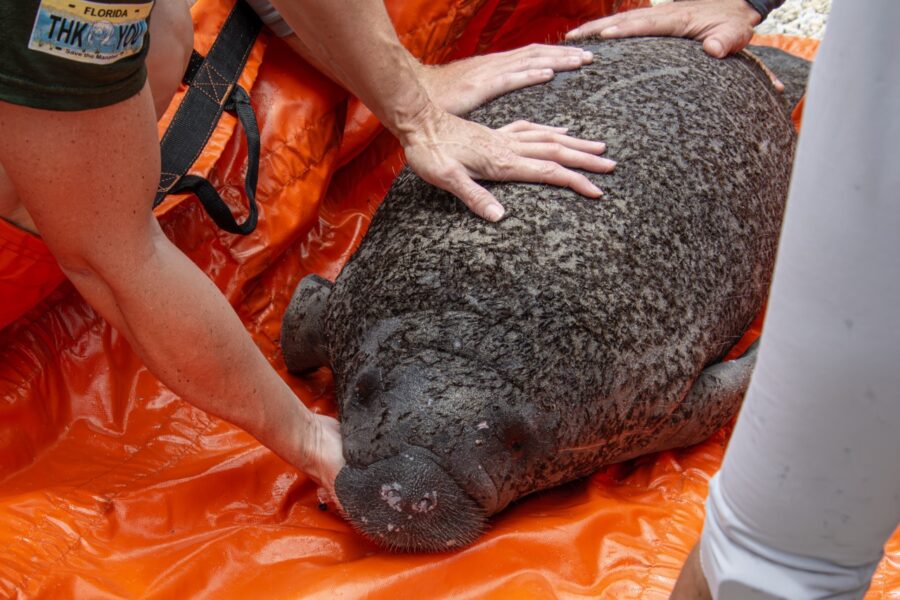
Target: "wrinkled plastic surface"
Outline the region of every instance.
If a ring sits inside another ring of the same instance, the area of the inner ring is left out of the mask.
[[[0,335],[0,595],[63,598],[300,598],[569,598],[573,597],[666,598],[687,552],[699,536],[708,479],[719,466],[728,436],[724,430],[696,448],[650,456],[609,468],[588,479],[526,499],[493,520],[492,527],[475,546],[445,555],[389,555],[365,541],[332,511],[318,511],[315,485],[243,432],[182,402],[151,376],[120,337],[65,283],[43,304]],[[269,39],[262,66],[248,68],[264,146],[260,178],[260,230],[245,239],[217,231],[194,200],[169,200],[160,212],[166,232],[207,272],[234,305],[258,345],[309,407],[333,414],[332,380],[325,370],[308,380],[286,376],[277,343],[281,317],[294,285],[310,271],[333,278],[354,249],[401,162],[397,146],[347,94],[292,56],[279,40]],[[565,2],[413,0],[388,4],[405,42],[429,63],[548,38],[620,3],[570,0]],[[208,173],[229,201],[240,207],[241,169],[247,151],[227,121],[197,169]],[[895,537],[875,578],[870,598],[900,597],[900,541]],[[199,45],[209,44],[224,13],[216,2],[203,0],[195,8]],[[758,42],[785,45],[809,57],[816,44],[768,37]],[[256,65],[262,55],[264,40],[254,52]]]
[[[57,262],[43,241],[34,235],[5,220],[0,217],[0,329],[14,321],[50,294],[63,280],[64,276]]]

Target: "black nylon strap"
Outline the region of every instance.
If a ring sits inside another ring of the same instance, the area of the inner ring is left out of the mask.
[[[204,58],[200,53],[193,49],[182,82],[189,86],[193,81],[198,71],[204,60]]]
[[[242,0],[238,0],[225,22],[209,53],[205,58],[196,52],[192,54],[184,80],[189,87],[161,142],[162,167],[159,187],[153,205],[157,206],[170,193],[193,191],[217,225],[226,231],[246,235],[255,229],[257,222],[256,190],[260,151],[259,131],[247,92],[237,85],[238,80],[261,27],[261,23],[255,12]],[[241,225],[236,222],[229,208],[215,189],[205,178],[186,174],[201,153],[217,125],[224,109],[236,113],[247,139],[248,161],[245,186],[248,202],[248,217]]]
[[[244,129],[247,140],[248,152],[247,160],[248,166],[245,178],[245,190],[249,203],[249,211],[246,220],[240,224],[236,222],[229,208],[209,181],[202,177],[194,175],[184,175],[167,193],[193,192],[198,198],[213,221],[222,229],[231,233],[246,235],[254,230],[258,221],[258,209],[255,200],[255,194],[258,177],[258,169],[260,153],[260,136],[248,94],[240,86],[236,86],[226,108],[236,113]]]

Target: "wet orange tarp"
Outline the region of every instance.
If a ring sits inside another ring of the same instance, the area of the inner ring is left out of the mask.
[[[333,512],[318,511],[315,485],[239,429],[197,410],[168,391],[141,364],[125,342],[65,284],[40,306],[0,334],[0,596],[66,598],[317,598],[666,598],[687,552],[699,534],[708,479],[719,466],[727,438],[726,431],[691,449],[654,455],[604,470],[588,479],[526,499],[495,518],[488,533],[474,546],[448,555],[388,555],[360,537]],[[291,55],[280,41],[266,38],[255,49],[243,81],[252,89],[264,146],[259,187],[261,214],[259,230],[245,239],[217,231],[194,200],[174,199],[160,211],[165,230],[209,275],[232,302],[256,342],[306,405],[323,412],[334,413],[332,381],[325,371],[308,380],[286,375],[278,346],[280,319],[294,285],[310,271],[334,278],[357,244],[401,161],[396,143],[346,93]],[[431,63],[537,40],[550,40],[588,18],[633,2],[494,0],[399,0],[387,3],[405,44]],[[241,168],[247,151],[227,117],[196,169],[209,175],[230,202],[241,206]],[[870,598],[900,597],[900,542],[895,536],[875,577]],[[217,0],[203,0],[194,8],[200,50],[209,45],[225,12]],[[761,40],[811,57],[816,44],[779,38]]]

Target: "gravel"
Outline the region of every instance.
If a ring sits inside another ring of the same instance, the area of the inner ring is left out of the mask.
[[[772,12],[766,20],[756,28],[757,32],[763,34],[780,34],[819,39],[823,36],[831,6],[831,0],[788,0],[777,10]],[[672,0],[651,0],[654,5],[665,3]]]

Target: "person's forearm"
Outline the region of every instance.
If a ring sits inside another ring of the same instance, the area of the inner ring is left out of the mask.
[[[265,360],[248,335],[232,308],[210,280],[164,236],[150,209],[159,178],[159,147],[149,86],[145,86],[141,94],[102,109],[73,112],[53,112],[0,103],[0,159],[43,238],[83,297],[127,337],[153,374],[178,395],[202,409],[242,427],[282,457],[303,469],[303,450],[316,446],[308,435],[315,432],[309,424],[313,417]]]
[[[301,40],[313,62],[319,65],[327,65],[325,71],[360,99],[394,135],[402,139],[421,124],[423,115],[436,108],[417,79],[415,61],[401,44],[381,0],[348,0],[341,2],[330,0],[273,0],[273,4]]]
[[[324,57],[312,51],[310,47],[294,32],[282,39],[286,42],[291,49],[317,70],[345,89],[350,90],[352,84],[344,80],[340,72],[335,70],[335,65],[324,60]],[[426,67],[407,50],[406,51],[416,74],[417,80],[424,84],[421,80],[422,73]],[[429,98],[436,102],[438,98],[432,98],[429,94]]]
[[[488,190],[476,183],[476,179],[539,182],[565,186],[589,197],[600,197],[602,191],[584,175],[564,167],[571,166],[595,172],[609,172],[615,163],[595,156],[606,147],[569,138],[556,129],[524,122],[496,130],[456,117],[433,101],[419,79],[416,62],[400,43],[381,0],[349,0],[337,3],[330,0],[271,0],[284,20],[298,37],[314,64],[327,64],[325,71],[358,97],[400,141],[410,168],[427,182],[453,194],[482,218],[495,222],[503,218],[504,208]],[[542,68],[536,72],[521,73],[518,78],[501,78],[495,87],[515,89],[526,82],[537,83],[552,77],[552,68]],[[590,60],[579,51],[571,68]],[[493,96],[487,92],[480,100]]]
[[[156,232],[146,254],[128,274],[93,272],[68,274],[86,299],[125,336],[152,373],[174,392],[198,408],[239,426],[291,464],[304,469],[306,459],[304,443],[312,432],[312,415],[278,376],[252,341],[231,306],[205,274],[173,246],[153,222]],[[113,286],[107,282],[111,279],[117,280]]]

